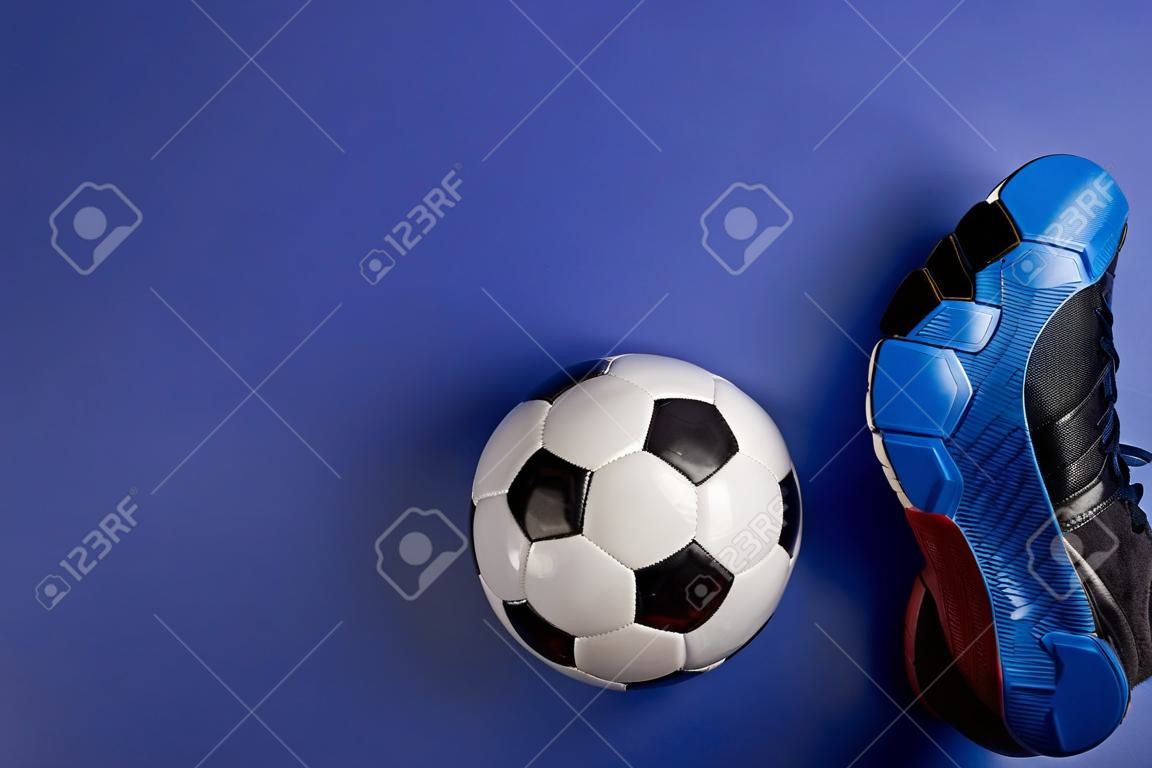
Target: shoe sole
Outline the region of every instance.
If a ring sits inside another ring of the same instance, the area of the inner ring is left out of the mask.
[[[947,638],[934,595],[937,590],[926,583],[927,573],[915,578],[906,609],[904,629],[904,646],[907,676],[918,703],[935,717],[947,721],[980,746],[1007,756],[1020,757],[1032,754],[1023,750],[1007,731],[998,708],[991,708],[976,695],[976,691],[960,670],[947,644]],[[983,610],[990,612],[986,597]],[[985,621],[985,627],[991,621],[990,616]]]
[[[950,649],[980,697],[1001,713],[1011,734],[1028,750],[1047,755],[1072,755],[1097,745],[1117,727],[1126,710],[1130,691],[1121,665],[1111,647],[1098,637],[1089,600],[1063,547],[1063,539],[1035,457],[1025,412],[1024,383],[1029,355],[1045,323],[1073,294],[1100,281],[1123,242],[1128,204],[1106,171],[1082,158],[1057,154],[1031,162],[1003,181],[986,201],[974,207],[932,253],[925,267],[909,275],[899,288],[884,321],[886,338],[873,349],[866,411],[878,458],[901,501],[923,554]]]

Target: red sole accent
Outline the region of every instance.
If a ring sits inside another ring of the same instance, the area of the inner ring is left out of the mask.
[[[918,632],[918,624],[921,613],[926,591],[922,579],[918,576],[913,583],[912,590],[906,607],[904,623],[903,644],[906,676],[915,698],[919,700],[920,705],[936,717],[940,716],[924,699],[915,665],[916,657],[916,640]]]
[[[1004,714],[1002,673],[991,607],[986,586],[978,565],[962,531],[948,516],[907,508],[906,517],[926,561],[926,568],[922,577],[927,588],[935,598],[936,608],[951,655],[956,661],[956,665],[978,696],[992,711]],[[919,602],[914,599],[909,604],[905,632],[906,665],[911,673],[913,643],[915,636],[915,616],[911,613],[915,602],[918,611]]]

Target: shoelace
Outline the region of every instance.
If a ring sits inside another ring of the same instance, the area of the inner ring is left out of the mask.
[[[1118,396],[1116,377],[1120,362],[1112,337],[1114,317],[1106,297],[1104,305],[1096,309],[1096,315],[1104,324],[1106,331],[1099,339],[1100,347],[1110,356],[1111,370],[1105,379],[1105,393],[1109,404],[1101,440],[1101,448],[1112,464],[1113,469],[1122,481],[1119,495],[1126,503],[1131,519],[1133,531],[1137,533],[1147,533],[1150,529],[1148,516],[1140,507],[1144,489],[1142,484],[1130,482],[1130,469],[1152,463],[1152,451],[1119,442],[1119,418],[1116,412],[1116,404]]]

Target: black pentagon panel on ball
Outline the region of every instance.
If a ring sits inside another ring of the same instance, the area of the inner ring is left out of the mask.
[[[661,458],[698,485],[716,472],[739,451],[736,439],[721,413],[713,404],[695,400],[674,398],[657,400],[645,445],[645,450]]]
[[[575,667],[574,648],[575,638],[551,624],[537,613],[526,601],[504,602],[505,612],[512,626],[521,639],[540,656],[562,666]]]
[[[790,472],[780,483],[780,488],[783,506],[783,523],[778,543],[788,554],[790,558],[795,556],[802,527],[802,517],[801,502],[795,472]]]
[[[701,626],[717,611],[732,587],[734,576],[711,556],[694,540],[686,547],[663,561],[636,571],[637,601],[636,623],[671,632],[687,633]]]
[[[611,360],[603,359],[596,359],[581,362],[565,368],[550,377],[533,392],[527,399],[532,400],[542,400],[553,403],[564,393],[579,383],[607,373]]]
[[[566,461],[546,450],[540,449],[527,460],[513,481],[507,494],[509,509],[525,535],[532,541],[568,536],[580,532],[586,497],[591,473]]]

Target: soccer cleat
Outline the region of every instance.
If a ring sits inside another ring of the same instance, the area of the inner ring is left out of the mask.
[[[955,700],[967,696],[977,723],[965,722],[961,729],[998,751],[1064,755],[1085,751],[1104,740],[1124,718],[1131,686],[1152,674],[1152,631],[1149,626],[1152,543],[1139,503],[1142,487],[1130,482],[1129,467],[1145,463],[1152,455],[1119,443],[1115,375],[1118,359],[1112,340],[1111,288],[1118,254],[1126,232],[1127,201],[1108,173],[1084,158],[1060,155],[1040,158],[1019,169],[965,215],[956,228],[900,286],[881,323],[886,338],[873,351],[867,409],[876,451],[927,562],[909,610],[909,678],[936,712],[956,721]],[[949,672],[938,683],[964,692],[941,697],[928,676],[932,669]]]

